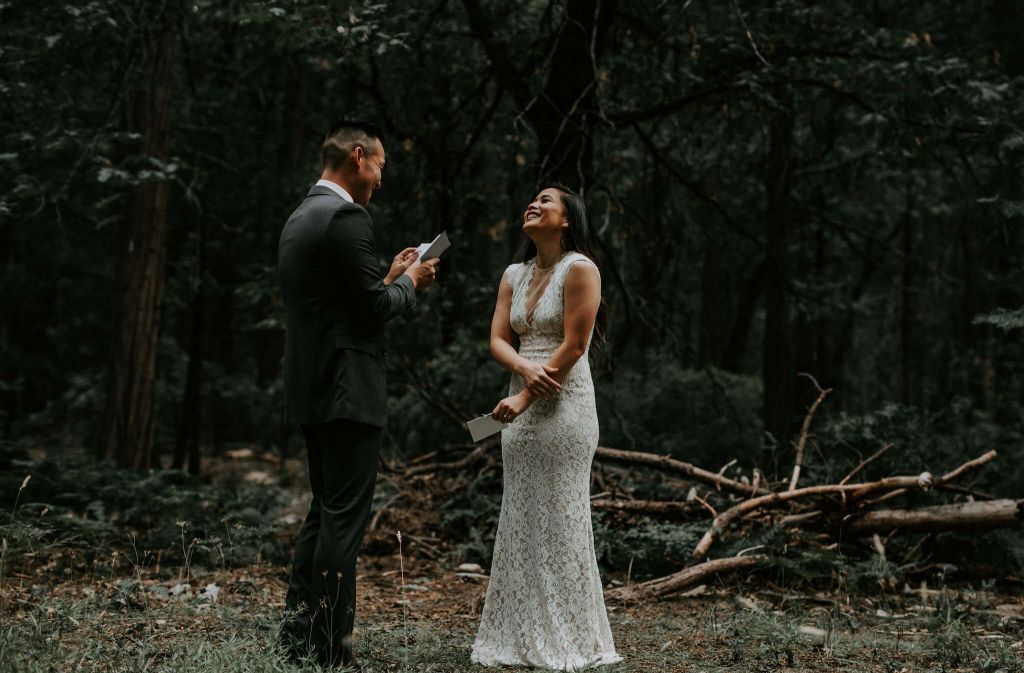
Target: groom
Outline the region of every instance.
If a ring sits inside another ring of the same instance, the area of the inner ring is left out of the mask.
[[[279,273],[287,317],[285,367],[286,421],[301,425],[306,444],[312,501],[296,545],[286,599],[289,615],[280,632],[283,643],[292,659],[312,655],[321,666],[335,667],[341,664],[360,671],[352,656],[356,559],[370,512],[386,410],[384,323],[412,308],[417,291],[434,284],[437,259],[420,263],[414,247],[398,253],[385,277],[376,253],[373,222],[364,208],[380,185],[385,156],[380,129],[371,123],[342,120],[331,129],[322,145],[322,177],[286,222],[279,243]]]

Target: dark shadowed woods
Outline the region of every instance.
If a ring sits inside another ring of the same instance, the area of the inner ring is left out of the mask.
[[[601,429],[592,500],[599,558],[630,670],[777,670],[901,670],[1011,670],[1021,651],[1021,503],[1024,496],[1024,180],[1024,10],[1016,2],[638,2],[631,0],[365,2],[156,0],[31,3],[0,3],[0,310],[0,496],[11,513],[0,571],[4,618],[0,661],[32,671],[54,638],[67,645],[52,663],[58,669],[133,657],[104,670],[193,670],[227,662],[256,671],[282,592],[280,577],[304,494],[300,438],[282,422],[283,315],[276,275],[277,240],[285,219],[317,177],[322,133],[341,115],[374,119],[384,128],[388,169],[370,207],[382,258],[447,230],[452,240],[437,286],[389,330],[390,419],[374,524],[366,548],[369,605],[363,636],[392,670],[464,670],[482,579],[453,569],[467,562],[487,568],[501,493],[500,452],[494,442],[473,446],[460,422],[494,408],[508,377],[488,356],[487,335],[499,278],[520,247],[522,213],[540,183],[555,179],[582,190],[593,226],[611,320],[607,343],[592,355]],[[390,585],[402,525],[409,555],[423,591]],[[448,640],[428,627],[437,618],[455,625]],[[217,616],[205,638],[186,624]]]

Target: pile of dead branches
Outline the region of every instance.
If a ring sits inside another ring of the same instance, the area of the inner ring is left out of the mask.
[[[928,472],[887,477],[873,481],[854,481],[859,473],[893,446],[888,443],[863,461],[837,483],[806,486],[798,485],[813,416],[831,390],[818,387],[819,395],[806,414],[796,447],[791,478],[779,483],[770,483],[755,469],[751,478],[734,479],[725,475],[726,467],[715,473],[667,456],[599,447],[596,460],[628,465],[650,467],[714,489],[703,496],[693,487],[684,501],[633,500],[628,497],[598,498],[591,501],[594,509],[676,517],[683,520],[711,519],[705,533],[692,550],[691,565],[671,575],[609,591],[607,597],[616,601],[658,596],[684,589],[719,573],[754,567],[766,559],[755,552],[708,560],[718,542],[742,525],[755,524],[822,530],[843,541],[867,537],[884,554],[882,537],[903,533],[963,530],[978,531],[1019,526],[1024,518],[1024,499],[996,499],[953,483],[995,459],[996,451],[989,451],[938,476]],[[906,509],[888,509],[882,505],[912,491],[944,490],[967,495],[967,500],[948,504]],[[711,503],[712,493],[727,506],[716,509]]]
[[[1024,518],[1024,499],[997,499],[954,483],[997,458],[995,451],[989,451],[937,476],[929,472],[891,476],[873,481],[855,481],[856,476],[893,446],[888,443],[865,459],[837,483],[800,486],[799,481],[814,415],[832,389],[823,389],[810,377],[820,394],[806,414],[794,452],[794,463],[790,479],[771,483],[755,467],[750,477],[735,478],[726,475],[734,460],[716,472],[668,456],[603,447],[597,448],[594,478],[600,492],[591,498],[592,509],[671,518],[680,521],[708,520],[707,530],[692,551],[690,565],[668,576],[607,591],[608,600],[630,600],[664,595],[690,587],[717,574],[756,567],[767,559],[754,548],[730,557],[709,559],[717,544],[743,526],[762,525],[810,530],[831,535],[837,543],[867,537],[884,554],[883,538],[902,533],[925,532],[930,533],[959,530],[979,531],[1019,526]],[[606,486],[602,466],[608,463],[653,470],[661,475],[679,479],[686,498],[672,501],[635,499],[627,489]],[[392,471],[414,479],[437,473],[452,473],[493,468],[501,454],[496,436],[482,443],[460,458],[442,459],[438,453],[425,455],[406,467],[391,466]],[[886,508],[884,504],[909,493],[937,490],[959,494],[967,499],[948,504],[904,509]],[[458,422],[458,411],[445,409]]]

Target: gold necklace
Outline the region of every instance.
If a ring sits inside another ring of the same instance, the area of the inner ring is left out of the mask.
[[[544,267],[540,266],[535,256],[534,261],[536,270],[540,271],[545,272],[549,271],[555,267],[558,263],[564,257],[566,253],[564,251],[557,260],[552,264],[548,266]]]

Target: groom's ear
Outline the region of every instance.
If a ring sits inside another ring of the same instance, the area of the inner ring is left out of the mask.
[[[351,155],[354,161],[357,169],[359,168],[361,163],[365,158],[365,153],[363,147],[357,144],[353,149]]]

